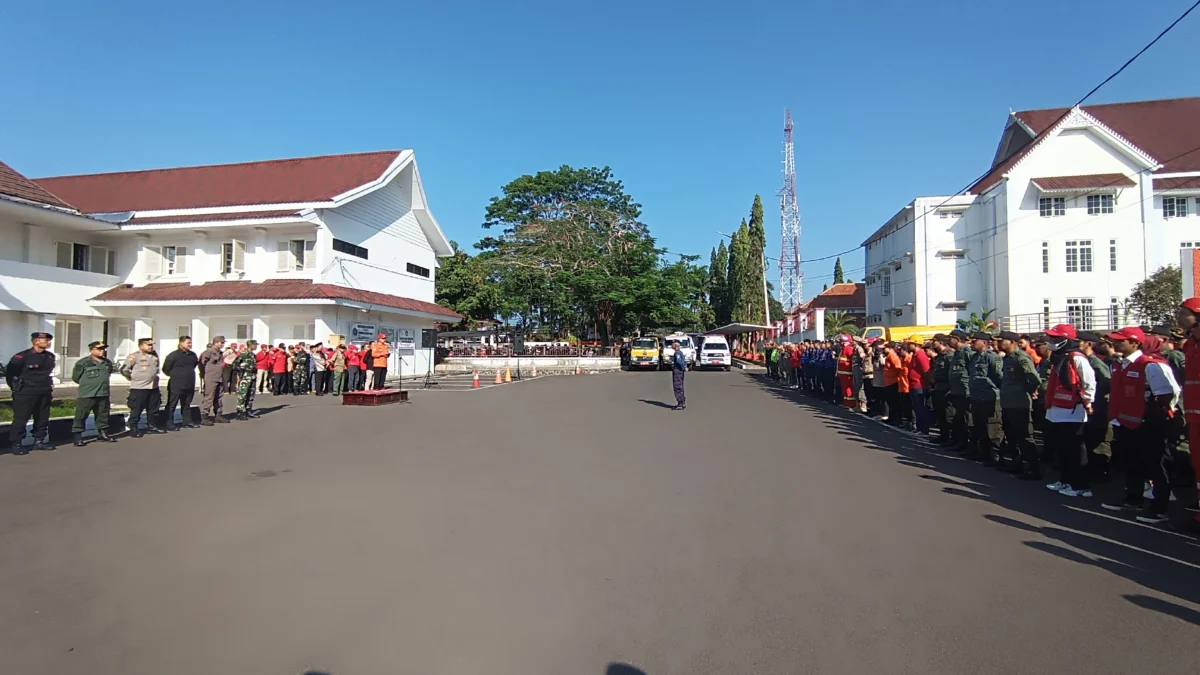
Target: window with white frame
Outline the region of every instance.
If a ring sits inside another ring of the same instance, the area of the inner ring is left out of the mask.
[[[76,358],[81,357],[83,353],[82,344],[82,326],[80,322],[58,319],[55,323],[55,329],[54,352],[61,357]]]
[[[1119,300],[1117,297],[1110,297],[1109,316],[1109,323],[1107,327],[1114,330],[1118,328],[1121,323],[1119,313],[1120,313]]]
[[[1111,239],[1109,243],[1109,263],[1110,271],[1117,271],[1117,240]]]
[[[1042,242],[1042,273],[1049,273],[1049,265],[1050,261],[1049,244],[1048,242]]]
[[[315,268],[316,263],[315,254],[315,240],[292,240],[277,242],[277,271],[281,272],[298,271]]]
[[[1093,299],[1089,298],[1069,298],[1067,301],[1067,308],[1068,322],[1077,329],[1082,330],[1091,330],[1093,327]]]
[[[168,276],[178,276],[186,274],[186,266],[187,248],[182,246],[166,246],[162,248],[163,263],[162,265],[163,275]]]
[[[1188,216],[1188,203],[1189,199],[1185,197],[1163,197],[1163,218],[1184,217]]]
[[[244,341],[249,339],[250,331],[250,326],[247,324],[237,324],[235,330],[236,339],[239,341]]]
[[[310,341],[315,339],[315,324],[310,322],[311,323],[294,324],[292,327],[292,340],[308,340]]]
[[[1050,299],[1043,299],[1043,330],[1048,329],[1050,325],[1051,303]]]
[[[1104,194],[1100,195],[1087,195],[1087,211],[1088,215],[1094,215],[1109,214],[1113,213],[1114,197],[1109,194]]]
[[[1090,240],[1077,240],[1075,241],[1067,241],[1065,245],[1066,259],[1066,272],[1070,273],[1075,272],[1091,272],[1093,265],[1091,242]]]
[[[881,296],[890,296],[891,286],[890,274],[885,270],[881,278]]]
[[[232,240],[227,242],[223,242],[221,247],[220,266],[220,270],[222,274],[231,274],[244,273],[245,269],[245,243],[237,240]]]
[[[1065,215],[1065,197],[1043,197],[1039,199],[1039,213],[1040,217],[1052,217]]]

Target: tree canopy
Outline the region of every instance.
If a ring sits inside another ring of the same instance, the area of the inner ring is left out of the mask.
[[[1167,266],[1159,269],[1143,281],[1134,286],[1128,300],[1127,306],[1135,321],[1143,325],[1154,325],[1161,324],[1174,325],[1174,312],[1183,299],[1181,270],[1174,266]],[[1121,317],[1114,317],[1114,321],[1120,321]]]

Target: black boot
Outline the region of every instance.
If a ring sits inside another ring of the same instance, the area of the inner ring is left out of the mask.
[[[200,426],[213,426],[214,422],[212,417],[203,417],[200,423]]]
[[[166,431],[155,426],[147,426],[146,432],[152,434],[165,434]]]
[[[214,422],[219,424],[230,423],[230,420],[222,415],[215,415]]]
[[[84,447],[86,444],[82,437],[82,433],[74,433],[74,440],[73,445],[76,447]]]
[[[36,441],[34,448],[36,450],[50,451],[55,450],[56,446],[47,438],[47,439]]]
[[[247,414],[243,411],[238,411],[236,415],[235,419],[239,421],[244,421],[248,419]]]
[[[98,430],[98,436],[97,440],[100,442],[113,443],[117,440],[108,435],[106,430]]]

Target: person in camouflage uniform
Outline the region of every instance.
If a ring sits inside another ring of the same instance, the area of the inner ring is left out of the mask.
[[[254,411],[252,407],[255,393],[255,379],[257,364],[254,351],[257,347],[257,341],[249,340],[242,351],[235,358],[232,364],[233,371],[238,374],[237,403],[237,420],[244,420],[257,417],[258,413]]]
[[[305,348],[305,344],[301,342],[296,347],[293,357],[294,368],[293,369],[293,395],[298,395],[307,394],[309,385],[309,354]]]

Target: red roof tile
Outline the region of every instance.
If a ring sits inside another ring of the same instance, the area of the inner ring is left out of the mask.
[[[30,202],[61,208],[72,209],[71,205],[63,201],[40,186],[14,170],[0,160],[0,194]]]
[[[791,312],[800,311],[807,311],[818,308],[844,310],[865,310],[866,305],[865,298],[866,288],[865,284],[848,282],[833,285],[808,301],[800,305]]]
[[[1032,180],[1039,189],[1045,191],[1072,190],[1082,190],[1115,187],[1129,187],[1136,186],[1136,182],[1123,174],[1093,174],[1089,175],[1049,177],[1032,178]]]
[[[39,178],[34,180],[43,188],[61,196],[85,213],[100,213],[323,201],[380,178],[401,151],[375,152],[204,166],[99,174]]]
[[[94,301],[154,302],[281,300],[345,300],[436,315],[455,320],[463,318],[459,314],[437,304],[371,291],[367,291],[329,284],[318,284],[302,279],[298,280],[270,280],[259,283],[244,281],[219,281],[193,285],[185,283],[155,283],[140,287],[124,285],[112,288],[95,297]]]
[[[135,225],[201,222],[276,218],[299,215],[297,210],[284,210],[207,214],[201,214],[174,216],[162,216],[130,219],[126,224]]]
[[[1157,191],[1174,190],[1193,190],[1200,189],[1200,176],[1182,177],[1153,179],[1153,189]]]
[[[1200,171],[1200,145],[1200,97],[1081,106],[1083,110],[1095,118],[1114,132],[1158,161],[1164,163],[1163,172]],[[1015,116],[1037,135],[1035,140],[1006,160],[997,165],[967,191],[977,193],[992,186],[1039,142],[1045,134],[1069,109],[1019,111]]]

